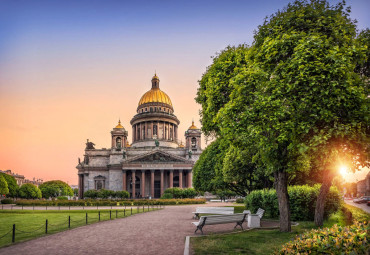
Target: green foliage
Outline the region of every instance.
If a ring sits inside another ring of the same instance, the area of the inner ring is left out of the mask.
[[[116,191],[115,193],[115,197],[120,199],[129,198],[130,195],[128,191]]]
[[[217,139],[205,148],[200,157],[193,167],[193,185],[195,189],[204,192],[210,192],[225,188],[226,184],[223,180],[222,169],[222,165],[226,150],[220,139]]]
[[[58,196],[57,199],[60,200],[68,200],[68,197],[64,196]]]
[[[161,199],[173,199],[171,198],[177,199],[194,198],[197,194],[197,192],[192,188],[185,188],[183,189],[176,187],[172,188],[169,188],[165,190],[163,195],[162,195]]]
[[[370,226],[368,222],[355,222],[355,224],[344,227],[336,225],[330,228],[312,230],[301,235],[297,236],[295,240],[283,245],[282,249],[277,254],[365,254],[370,250],[370,245],[367,239]]]
[[[74,193],[73,192],[72,188],[66,183],[62,181],[58,180],[55,180],[51,181],[45,182],[39,186],[40,189],[44,198],[48,198],[52,197],[52,198],[60,196],[73,196]]]
[[[161,199],[173,199],[173,194],[171,193],[164,193],[161,197]]]
[[[100,189],[98,192],[97,197],[100,198],[106,199],[110,197],[112,198],[115,197],[116,193],[113,191],[112,190]]]
[[[5,179],[1,174],[0,177],[0,195],[7,195],[9,192],[8,185]]]
[[[206,202],[205,199],[143,199],[131,200],[133,199],[127,200],[105,200],[87,199],[82,200],[17,200],[15,205],[24,206],[126,206],[155,205],[165,205],[188,204],[203,204]]]
[[[1,200],[1,204],[13,204],[14,203],[13,199],[6,198],[6,199]]]
[[[98,191],[96,190],[89,190],[84,192],[84,197],[87,198],[93,198],[93,199],[98,197]]]
[[[230,198],[236,196],[236,193],[232,191],[228,190],[218,190],[215,192],[215,196],[216,195],[221,199],[225,199]]]
[[[73,191],[74,196],[78,196],[79,189],[78,188],[74,188]]]
[[[244,203],[244,200],[246,199],[242,198],[237,198],[236,201],[236,203]]]
[[[3,176],[5,180],[6,181],[8,186],[9,192],[7,195],[7,197],[11,197],[13,198],[17,197],[18,193],[19,187],[17,184],[16,179],[12,176],[4,173],[0,173],[0,176]]]
[[[288,187],[289,200],[291,211],[291,219],[298,221],[311,221],[314,219],[314,215],[317,197],[320,189],[320,185],[316,185],[312,187],[306,185],[301,186],[292,186]],[[272,189],[266,190],[257,190],[250,193],[245,199],[246,208],[254,212],[259,208],[264,209],[266,217],[273,218],[278,218],[279,212],[276,191]],[[335,187],[331,187],[325,203],[325,217],[329,216],[332,213],[337,211],[341,205],[341,196],[339,191]]]
[[[40,199],[42,196],[40,189],[36,186],[30,183],[26,183],[21,186],[19,190],[19,197],[29,199]]]

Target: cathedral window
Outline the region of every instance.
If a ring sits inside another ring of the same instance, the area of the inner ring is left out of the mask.
[[[153,112],[153,108],[151,106],[150,108],[150,112]]]
[[[196,139],[194,136],[191,140],[192,147],[195,148],[196,148]]]
[[[157,125],[155,125],[157,124],[153,125],[153,135],[157,135]]]
[[[121,139],[119,136],[116,140],[116,147],[117,149],[121,149],[122,146]]]
[[[105,179],[107,179],[103,176],[99,175],[99,176],[94,177],[94,182],[95,190],[97,190],[104,189],[105,187]]]
[[[147,108],[145,108],[145,112],[147,112]]]

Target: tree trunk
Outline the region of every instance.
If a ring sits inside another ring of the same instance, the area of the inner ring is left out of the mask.
[[[277,194],[279,207],[280,219],[280,231],[283,232],[290,232],[291,230],[290,213],[289,198],[287,188],[288,174],[284,171],[277,171],[279,172],[275,172],[275,186]]]
[[[325,208],[325,203],[327,195],[329,192],[334,175],[330,174],[332,173],[327,173],[325,177],[324,176],[323,181],[316,203],[315,214],[314,221],[316,226],[320,226],[321,227],[323,225]]]

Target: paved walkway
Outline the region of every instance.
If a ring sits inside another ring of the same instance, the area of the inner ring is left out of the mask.
[[[30,255],[57,254],[134,254],[183,254],[186,235],[193,235],[195,228],[192,224],[192,213],[198,205],[184,205],[182,206],[168,206],[164,209],[156,211],[138,214],[125,218],[108,221],[81,227],[36,239],[14,245],[0,249],[0,254],[26,254]],[[204,227],[204,234],[228,232],[233,231],[234,224],[217,225]],[[225,206],[225,203],[213,203],[200,206]]]
[[[365,211],[365,212],[370,213],[370,206],[366,206],[368,205],[365,203],[360,204],[356,203],[355,203],[351,200],[344,200],[344,202],[350,205],[360,208]]]

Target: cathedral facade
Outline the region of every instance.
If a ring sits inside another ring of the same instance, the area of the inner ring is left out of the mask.
[[[128,131],[119,123],[111,132],[111,148],[96,149],[92,142],[87,141],[83,161],[79,160],[78,166],[79,188],[79,198],[83,198],[85,191],[93,189],[107,189],[116,191],[125,190],[129,192],[131,198],[159,198],[167,188],[176,187],[184,188],[192,186],[192,169],[201,152],[201,131],[193,123],[185,133],[185,146],[178,140],[178,126],[180,122],[174,113],[173,105],[168,95],[159,89],[159,77],[155,74],[152,79],[152,88],[144,94],[139,101],[136,114],[132,119],[130,123],[132,127],[132,145],[128,141]]]

